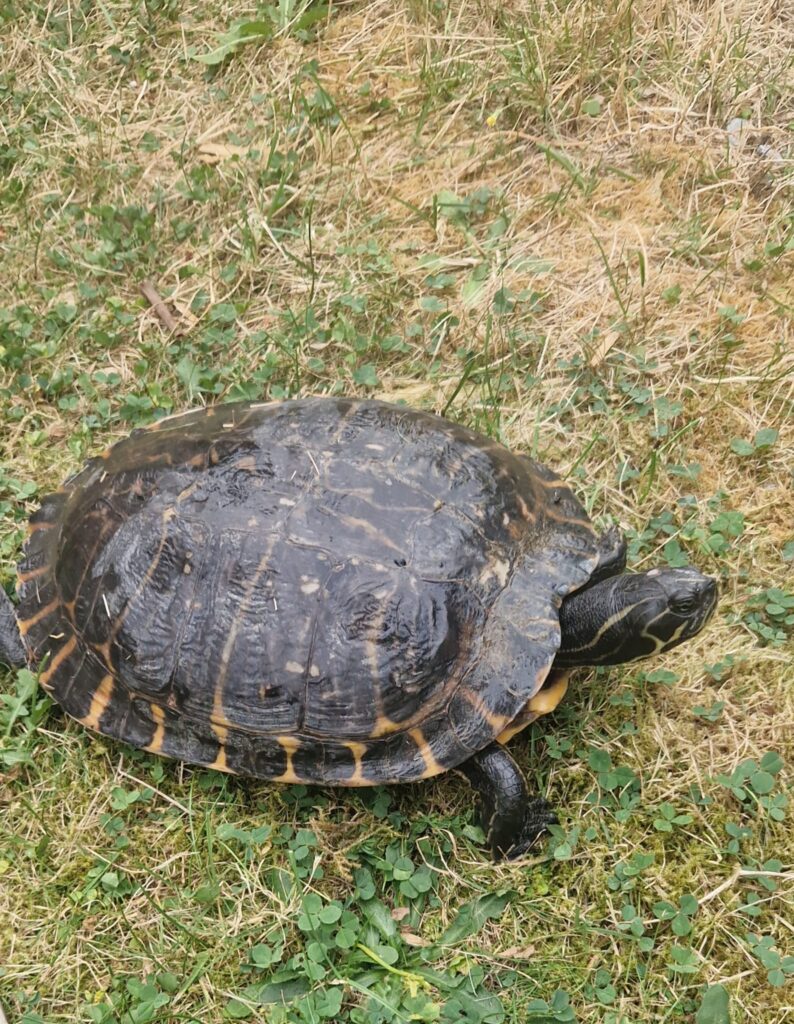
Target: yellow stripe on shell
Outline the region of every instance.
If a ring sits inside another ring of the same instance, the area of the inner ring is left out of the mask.
[[[162,751],[165,731],[165,715],[162,708],[158,705],[153,703],[149,705],[151,713],[155,721],[156,725],[154,736],[148,745],[145,745],[143,749],[159,755]]]
[[[295,772],[293,764],[293,755],[299,746],[299,742],[295,737],[289,736],[277,736],[276,738],[279,744],[285,752],[287,762],[285,770],[280,776],[274,777],[273,781],[284,783],[299,783],[302,781]]]
[[[60,603],[57,597],[47,605],[42,607],[31,617],[25,620],[20,620],[18,623],[19,632],[24,636],[28,633],[29,629],[56,610]]]
[[[76,637],[72,636],[66,644],[59,650],[46,670],[40,675],[39,681],[43,687],[47,688],[50,680],[63,661],[67,659],[75,649],[77,642]]]
[[[402,730],[402,725],[390,719],[385,714],[378,714],[375,719],[372,730],[370,734],[370,738],[375,739]]]
[[[89,711],[85,716],[78,719],[84,726],[95,731],[99,729],[100,720],[111,699],[114,687],[114,679],[111,674],[107,674],[102,679],[93,695]]]
[[[364,778],[362,768],[362,758],[367,749],[366,745],[355,741],[348,741],[343,744],[352,752],[355,763],[355,769],[353,775],[345,781],[348,786],[368,785],[368,781]]]
[[[231,772],[227,762],[225,745],[228,734],[228,728],[224,725],[219,725],[212,723],[212,729],[219,743],[219,749],[214,761],[207,766],[208,768],[224,772]]]
[[[497,714],[489,709],[480,696],[466,689],[461,689],[461,694],[478,714],[485,720],[496,736],[508,725],[511,720],[508,716]]]
[[[51,568],[49,564],[45,564],[39,568],[25,572],[18,572],[17,577],[17,590],[22,585],[32,581],[46,574]]]
[[[36,532],[52,529],[56,523],[52,522],[40,521],[42,522],[28,522],[26,530],[28,536],[29,536]]]
[[[446,769],[437,762],[431,748],[426,739],[421,728],[416,727],[409,730],[408,734],[414,741],[418,747],[418,751],[424,762],[425,766],[425,770],[422,776],[424,778],[430,777],[444,772]]]

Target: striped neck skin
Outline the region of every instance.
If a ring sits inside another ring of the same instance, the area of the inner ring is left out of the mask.
[[[559,667],[613,665],[645,658],[663,652],[695,636],[704,627],[714,610],[717,598],[716,581],[691,568],[656,569],[643,573],[625,573],[589,586],[566,597],[560,609],[561,644],[554,666]]]

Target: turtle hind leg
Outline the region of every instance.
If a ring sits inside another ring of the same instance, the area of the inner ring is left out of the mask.
[[[0,586],[0,663],[14,668],[24,666],[27,660],[26,654],[17,623],[14,607],[4,590]]]
[[[514,859],[524,854],[545,831],[549,825],[556,824],[558,819],[546,801],[542,798],[530,799],[525,779],[514,760],[504,747],[495,741],[459,766],[457,770],[466,776],[478,796],[478,815],[494,860]]]

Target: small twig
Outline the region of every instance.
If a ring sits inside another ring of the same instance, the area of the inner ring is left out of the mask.
[[[151,281],[147,279],[141,282],[140,287],[141,292],[150,304],[153,310],[168,330],[174,332],[178,330],[180,325],[168,308]]]
[[[736,868],[733,873],[718,886],[710,892],[703,896],[698,898],[698,903],[702,904],[711,900],[728,888],[729,888],[738,880],[742,873],[740,869]]]
[[[742,877],[778,877],[794,881],[794,872],[790,871],[772,871],[745,869],[741,869],[738,874]]]
[[[741,869],[737,867],[729,877],[713,890],[703,896],[698,898],[698,902],[702,904],[711,900],[724,891],[732,886],[741,878],[776,877],[787,879],[794,878],[794,874],[790,872],[776,872],[759,870]]]

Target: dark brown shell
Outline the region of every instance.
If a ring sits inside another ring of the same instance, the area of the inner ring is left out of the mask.
[[[375,401],[308,399],[283,403],[222,405],[173,417],[116,444],[48,498],[33,517],[20,574],[20,624],[32,661],[41,667],[41,682],[70,715],[90,728],[148,750],[219,769],[267,779],[361,785],[420,779],[454,766],[499,736],[543,683],[560,642],[557,609],[563,596],[587,580],[597,560],[595,537],[585,512],[566,486],[546,469],[463,427],[427,414]]]

